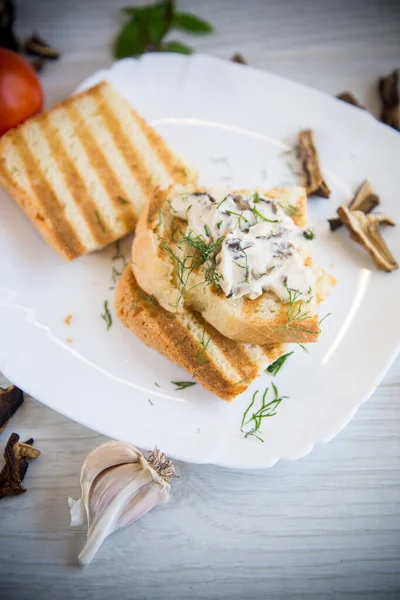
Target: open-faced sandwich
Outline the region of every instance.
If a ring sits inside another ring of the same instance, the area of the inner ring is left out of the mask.
[[[165,310],[179,314],[187,308],[196,311],[219,332],[231,339],[252,344],[271,344],[289,342],[307,343],[317,341],[320,332],[317,306],[322,294],[326,295],[334,283],[332,278],[313,265],[312,256],[312,231],[308,229],[306,194],[302,187],[275,189],[266,192],[258,190],[248,191],[207,190],[203,188],[184,189],[180,187],[173,187],[155,195],[144,208],[139,219],[132,250],[132,265],[137,282],[145,292],[155,298]]]

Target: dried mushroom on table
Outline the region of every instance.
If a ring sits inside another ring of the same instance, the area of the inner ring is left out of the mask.
[[[32,438],[23,443],[19,441],[19,434],[12,433],[6,445],[4,453],[5,464],[0,474],[0,499],[6,496],[13,496],[21,494],[26,491],[22,484],[29,465],[28,459],[37,459],[40,455],[40,451],[32,446],[34,441]]]
[[[399,95],[398,88],[398,81],[399,77],[398,70],[394,70],[392,73],[379,79],[378,89],[382,104],[382,109],[380,117],[381,121],[399,131],[400,131]]]
[[[11,418],[23,402],[24,399],[22,390],[20,390],[17,386],[12,385],[5,389],[0,389],[0,433],[2,433]]]
[[[356,98],[352,93],[348,91],[344,91],[336,96],[336,97],[344,102],[352,105],[365,110],[365,108]]]

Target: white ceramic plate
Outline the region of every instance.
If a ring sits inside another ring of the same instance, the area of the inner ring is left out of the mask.
[[[113,305],[111,277],[113,247],[67,264],[44,243],[14,202],[1,190],[0,255],[0,368],[11,381],[54,409],[91,428],[148,449],[157,445],[171,456],[191,462],[214,463],[231,467],[251,468],[272,466],[278,459],[296,459],[308,453],[317,442],[327,442],[345,426],[362,403],[372,394],[399,350],[400,330],[398,311],[399,273],[379,273],[363,250],[350,240],[345,229],[330,234],[326,219],[334,215],[338,204],[349,201],[360,182],[367,176],[381,196],[384,212],[400,222],[398,183],[400,135],[375,121],[368,113],[303,86],[251,68],[200,55],[189,58],[170,54],[153,54],[137,60],[129,59],[116,63],[110,70],[98,72],[80,86],[85,88],[107,78],[176,149],[199,168],[203,183],[249,187],[256,185],[267,187],[297,182],[295,158],[283,152],[294,144],[298,130],[310,126],[314,131],[326,178],[333,192],[330,200],[310,198],[309,210],[317,235],[314,251],[316,262],[336,276],[339,282],[332,296],[322,307],[322,314],[333,313],[324,323],[321,339],[306,355],[298,348],[275,379],[280,392],[290,397],[281,404],[278,414],[262,425],[263,443],[251,438],[244,439],[240,431],[241,419],[255,389],[263,390],[272,380],[266,373],[230,405],[222,402],[197,386],[175,392],[171,380],[190,380],[187,374],[144,345],[118,322],[113,312],[113,324],[108,333],[100,316],[105,298]],[[400,236],[394,228],[384,234],[395,256],[400,257]],[[123,241],[122,248],[128,257],[131,240]],[[68,313],[73,315],[70,327],[63,322]]]

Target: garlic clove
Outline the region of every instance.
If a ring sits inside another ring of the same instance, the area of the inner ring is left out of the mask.
[[[105,538],[113,532],[135,521],[160,502],[167,499],[170,487],[168,481],[176,476],[173,464],[157,449],[146,458],[142,453],[132,446],[118,442],[109,442],[102,445],[89,454],[82,467],[81,476],[81,487],[82,495],[80,500],[68,499],[71,515],[71,526],[79,524],[83,521],[84,510],[87,513],[88,531],[86,544],[78,558],[83,566],[90,563]]]

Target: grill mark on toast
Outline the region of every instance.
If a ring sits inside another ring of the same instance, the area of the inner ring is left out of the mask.
[[[153,187],[151,179],[152,175],[147,169],[145,164],[140,154],[132,144],[131,141],[122,128],[118,120],[102,95],[102,87],[92,89],[92,96],[102,116],[103,121],[113,139],[115,146],[121,150],[121,155],[132,176],[136,181],[147,199],[153,192]]]
[[[156,154],[175,183],[179,183],[183,184],[188,182],[190,178],[187,170],[183,163],[179,161],[164,141],[146,122],[141,116],[136,113],[135,114],[138,125],[146,136],[152,149]]]
[[[244,377],[255,378],[258,373],[258,368],[251,360],[243,345],[227,338],[217,331],[213,326],[206,322],[204,320],[199,313],[192,313],[203,328],[205,328],[205,332],[211,339],[214,345],[217,346],[219,352],[238,374],[238,381]],[[204,356],[207,357],[207,351]]]
[[[113,236],[105,217],[100,213],[97,205],[93,200],[89,191],[86,186],[84,181],[74,163],[70,158],[64,147],[57,129],[50,123],[48,113],[44,113],[41,117],[41,130],[48,144],[54,159],[75,203],[77,209],[81,214],[91,234],[96,245],[104,245],[108,243]]]
[[[131,204],[122,204],[119,198],[125,198],[125,192],[120,183],[99,145],[86,123],[74,105],[73,101],[66,107],[68,116],[71,122],[75,132],[82,146],[93,169],[96,173],[109,198],[110,202],[127,230],[132,230],[135,226],[137,221],[137,217]],[[80,96],[72,98],[74,102]]]
[[[199,349],[199,341],[180,321],[161,307],[140,289],[134,277],[131,266],[127,266],[119,281],[116,293],[116,304],[117,314],[122,323],[146,343],[189,372],[203,386],[225,400],[230,401],[237,395],[247,388],[253,376],[247,375],[242,383],[237,364],[232,365],[238,373],[238,382],[233,381],[211,361],[202,363],[198,361]],[[187,312],[186,317],[198,327],[200,323],[192,313]],[[210,326],[207,330],[214,338],[220,335]],[[229,344],[240,346],[242,352],[246,352],[243,345],[227,340]],[[221,350],[221,344],[217,343],[217,351]]]
[[[180,366],[187,370],[189,374],[205,385],[212,383],[215,388],[221,391],[231,383],[224,375],[218,371],[211,361],[202,363],[198,361],[199,343],[188,330],[173,314],[169,313],[157,305],[151,307],[144,301],[130,320],[129,313],[123,313],[117,303],[117,312],[123,323],[137,334],[144,342],[153,347]]]
[[[81,242],[75,229],[65,217],[64,208],[43,173],[38,161],[29,147],[21,132],[17,132],[14,138],[16,142],[15,146],[24,166],[25,171],[35,195],[41,204],[40,211],[48,223],[51,230],[51,234],[57,244],[64,255],[70,259],[78,257],[85,253],[85,248]]]

